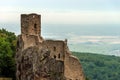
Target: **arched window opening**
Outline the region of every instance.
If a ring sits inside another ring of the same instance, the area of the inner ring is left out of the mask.
[[[56,47],[54,47],[54,51],[56,51]]]
[[[58,55],[58,58],[60,58],[60,52]]]
[[[38,28],[37,27],[37,24],[34,24],[34,29]]]
[[[35,22],[34,27],[34,31],[37,35],[37,24]]]
[[[54,59],[56,59],[56,55],[54,55]]]

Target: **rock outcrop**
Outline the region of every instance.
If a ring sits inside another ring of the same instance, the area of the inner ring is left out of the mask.
[[[16,58],[17,69],[16,76],[17,80],[85,80],[85,78],[82,69],[81,65],[78,59],[72,55],[67,46],[67,40],[63,41],[59,40],[46,40],[41,37],[41,24],[40,20],[41,16],[36,14],[30,14],[28,15],[25,14],[21,15],[21,32],[22,34],[18,36]]]
[[[65,80],[64,71],[64,62],[50,57],[50,51],[46,49],[41,49],[35,46],[31,47],[30,47],[21,52],[18,52],[16,56],[16,62],[18,63],[17,66],[17,80]],[[22,54],[24,55],[21,55]]]

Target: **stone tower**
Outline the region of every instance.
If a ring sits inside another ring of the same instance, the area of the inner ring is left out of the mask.
[[[41,37],[41,15],[33,14],[22,14],[21,17],[21,33],[27,35],[37,35],[35,36],[40,35]]]
[[[36,14],[32,13],[33,14],[21,14],[21,39],[20,40],[24,43],[19,44],[22,46],[20,46],[22,50],[27,48],[31,46],[34,46],[38,44],[38,42],[42,42],[43,40],[43,38],[41,36],[41,15]]]

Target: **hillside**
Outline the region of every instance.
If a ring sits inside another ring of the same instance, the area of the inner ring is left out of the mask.
[[[119,80],[120,76],[120,70],[119,72],[120,68],[120,57],[111,56],[96,54],[87,53],[73,52],[73,55],[77,56],[81,62],[82,66],[84,70],[85,75],[86,75],[89,80]]]

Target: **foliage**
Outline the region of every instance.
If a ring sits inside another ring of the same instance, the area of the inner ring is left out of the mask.
[[[120,76],[120,70],[119,72],[120,68],[120,57],[111,56],[96,54],[87,53],[73,52],[73,55],[77,56],[79,59],[81,63],[84,70],[85,75],[86,75],[89,80],[119,80]]]
[[[5,77],[15,77],[15,62],[14,58],[15,52],[16,38],[15,34],[11,32],[9,32],[4,29],[0,29],[0,76]]]

